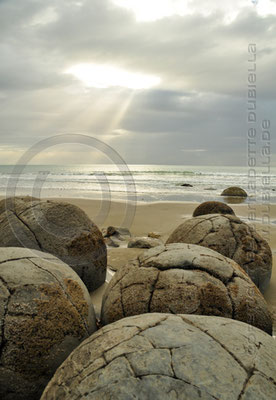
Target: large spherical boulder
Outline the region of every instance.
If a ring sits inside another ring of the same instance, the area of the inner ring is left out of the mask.
[[[16,197],[0,201],[0,247],[25,247],[47,252],[56,256],[72,267],[85,283],[89,291],[96,289],[104,283],[106,274],[107,262],[106,246],[102,234],[98,228],[81,209],[74,205],[67,203],[56,201],[41,200],[28,197]]]
[[[190,400],[267,400],[276,398],[276,347],[273,339],[263,332],[244,323],[224,318],[200,316],[161,314],[146,314],[135,317],[129,317],[105,327],[88,339],[72,353],[57,371],[42,395],[41,400],[86,400],[99,400],[106,399],[119,400],[126,399],[149,400],[173,400],[177,399]]]
[[[1,400],[37,400],[57,368],[71,352],[77,346],[92,333],[96,330],[96,322],[94,310],[90,296],[84,284],[75,272],[67,265],[52,255],[24,248],[0,248],[0,255],[0,396]]]
[[[196,244],[210,248],[235,261],[242,267],[263,293],[267,287],[271,278],[272,268],[272,255],[271,250],[266,240],[261,237],[252,226],[241,221],[238,217],[229,215],[208,214],[190,219],[188,219],[174,230],[174,231],[169,237],[166,243],[185,243]]]
[[[207,201],[202,203],[197,207],[196,208],[193,213],[193,217],[209,214],[226,214],[235,215],[235,214],[232,208],[225,203],[220,202],[216,201]]]
[[[235,196],[242,197],[247,197],[247,194],[245,190],[239,187],[237,187],[233,186],[235,187],[230,187],[224,190],[221,194],[221,196],[226,196],[233,197],[231,196],[237,197]]]
[[[223,256],[214,251],[200,246],[183,244],[169,244],[171,245],[157,247],[142,254],[135,260],[123,267],[114,275],[106,289],[103,297],[101,317],[102,324],[108,324],[125,317],[150,312],[197,314],[204,315],[213,315],[231,318],[249,323],[271,334],[272,330],[272,320],[266,303],[262,295],[247,275],[234,261]]]

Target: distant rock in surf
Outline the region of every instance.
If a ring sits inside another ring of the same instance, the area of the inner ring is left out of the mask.
[[[232,197],[230,196],[236,197],[234,196],[242,197],[246,197],[248,196],[244,189],[243,189],[239,187],[230,187],[226,189],[221,193],[221,196],[227,196]]]

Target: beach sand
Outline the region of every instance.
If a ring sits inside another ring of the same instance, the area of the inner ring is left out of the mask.
[[[129,228],[133,236],[147,236],[149,232],[155,232],[160,233],[162,241],[165,241],[173,230],[186,219],[191,217],[194,210],[199,203],[171,203],[137,203],[134,217]],[[259,233],[268,240],[273,254],[273,263],[274,267],[270,284],[264,295],[275,318],[274,327],[276,327],[276,229],[276,225],[272,223],[268,225],[265,219],[265,224],[261,223],[262,217],[268,209],[261,205],[256,205],[256,212],[257,222],[252,221]],[[106,218],[101,220],[98,216],[101,205],[101,201],[97,200],[77,199],[62,199],[82,208],[93,221],[98,222],[99,229],[110,225],[117,226],[121,226],[126,214],[126,204],[122,202],[111,202],[110,210]],[[120,248],[116,248],[108,249],[108,265],[116,269],[143,252],[143,249]],[[92,299],[97,313],[99,316],[102,295],[106,287],[106,283],[92,294]],[[231,205],[237,216],[247,219],[249,214],[247,204]],[[276,220],[276,204],[270,207],[270,221]],[[107,278],[110,279],[110,273]]]

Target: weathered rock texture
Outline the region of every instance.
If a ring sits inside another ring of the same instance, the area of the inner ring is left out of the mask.
[[[167,240],[167,244],[172,243],[190,243],[210,248],[235,261],[242,267],[263,293],[270,281],[272,270],[272,253],[267,241],[260,236],[253,227],[241,221],[238,217],[229,215],[208,214],[187,220],[178,227],[177,227]]]
[[[265,300],[257,288],[241,268],[233,261],[212,250],[204,248],[200,246],[183,244],[169,244],[171,245],[157,247],[142,254],[135,260],[123,267],[114,275],[106,289],[103,297],[101,317],[102,324],[107,324],[128,316],[152,312],[213,315],[231,318],[249,323],[271,334],[272,330],[272,319]]]
[[[117,236],[124,238],[121,240],[124,240],[131,237],[131,234],[128,228],[120,227],[109,226],[105,229],[104,227],[103,232],[104,237]]]
[[[40,200],[27,197],[18,197],[0,201],[0,247],[25,247],[47,252],[56,256],[72,267],[82,279],[90,291],[95,289],[102,285],[105,281],[107,261],[106,248],[102,235],[97,227],[80,208],[68,203],[53,201]]]
[[[230,196],[247,197],[247,194],[244,189],[243,189],[239,187],[230,187],[226,189],[221,193],[221,196]]]
[[[221,202],[213,201],[202,202],[193,212],[193,217],[209,214],[226,214],[235,215],[235,214],[232,208],[226,204]]]
[[[130,241],[128,243],[128,248],[143,248],[148,249],[162,245],[163,243],[160,239],[156,238],[146,237],[135,237],[137,238],[130,239]]]
[[[276,348],[273,338],[261,331],[243,323],[224,318],[200,316],[157,314],[148,314],[127,318],[103,328],[89,338],[72,353],[57,371],[45,390],[41,400],[75,400],[79,399],[96,400],[108,399],[117,400],[127,399],[148,400],[265,400],[276,398]]]
[[[126,246],[128,241],[131,237],[131,234],[128,228],[110,226],[106,228],[101,229],[105,240],[105,242],[108,247],[108,248],[113,247],[124,247]]]
[[[1,400],[27,400],[39,399],[42,392],[56,370],[75,347],[96,330],[96,324],[93,306],[87,289],[76,273],[67,265],[52,255],[24,248],[0,248],[0,396]]]

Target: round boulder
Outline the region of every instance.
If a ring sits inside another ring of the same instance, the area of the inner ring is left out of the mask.
[[[103,297],[101,316],[101,320],[104,325],[129,316],[152,312],[212,315],[236,319],[253,325],[271,334],[272,330],[272,320],[266,303],[261,293],[241,268],[233,261],[212,250],[200,246],[184,244],[172,244],[164,246],[159,246],[144,253],[135,260],[130,262],[116,273],[109,283]]]
[[[0,248],[0,255],[0,396],[1,400],[37,400],[58,367],[72,351],[76,347],[86,338],[96,330],[96,322],[94,310],[90,296],[84,284],[75,272],[67,265],[52,255],[33,250],[21,248]]]
[[[226,204],[221,202],[215,201],[207,201],[202,203],[197,207],[196,208],[193,213],[193,217],[209,214],[226,214],[235,215],[235,214],[232,208]]]
[[[230,187],[226,189],[221,193],[221,196],[227,196],[231,197],[234,196],[243,197],[247,197],[247,194],[244,189],[243,189],[239,187]]]
[[[149,400],[173,400],[177,399],[190,400],[250,400],[267,400],[276,398],[276,347],[273,339],[263,332],[244,323],[224,318],[200,316],[161,314],[145,314],[139,316],[126,318],[103,328],[88,339],[72,353],[57,371],[42,395],[41,400],[75,400],[101,400],[106,399],[119,400],[126,399]]]
[[[96,289],[104,283],[106,274],[107,262],[107,257],[106,246],[102,234],[98,228],[79,207],[68,203],[62,202],[35,199],[30,197],[17,197],[7,199],[0,201],[0,247],[24,247],[38,250],[53,254],[72,267],[75,271],[85,283],[89,291]]]
[[[210,214],[200,216],[187,220],[175,229],[168,239],[166,244],[173,243],[185,243],[196,244],[213,249],[223,255],[232,259],[242,267],[263,293],[268,285],[271,277],[272,269],[272,253],[267,241],[260,236],[253,227],[241,221],[238,217],[230,215]]]

